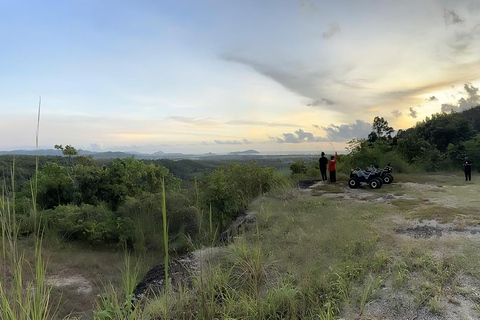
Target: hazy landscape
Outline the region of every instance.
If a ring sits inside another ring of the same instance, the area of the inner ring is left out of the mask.
[[[0,1],[0,102],[0,320],[421,320],[480,320],[480,57],[480,4],[479,0],[365,1],[351,0],[229,1],[205,0],[113,1]]]

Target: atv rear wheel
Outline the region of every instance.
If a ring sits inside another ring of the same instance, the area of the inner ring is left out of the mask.
[[[377,179],[373,179],[369,182],[369,186],[373,189],[377,189],[381,187],[381,182]]]

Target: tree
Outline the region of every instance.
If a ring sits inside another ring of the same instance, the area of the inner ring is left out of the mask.
[[[394,129],[388,125],[388,121],[387,121],[382,117],[375,116],[372,126],[373,132],[371,133],[376,133],[377,137],[380,139],[386,140],[390,140],[391,136],[394,131]]]

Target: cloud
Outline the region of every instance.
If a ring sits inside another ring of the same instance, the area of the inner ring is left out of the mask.
[[[459,107],[451,104],[442,104],[441,107],[441,112],[449,113],[452,112],[457,112],[461,109]]]
[[[331,23],[333,24],[330,24],[329,28],[327,31],[323,32],[323,38],[325,39],[329,39],[335,35],[340,32],[340,28],[339,24],[335,23]]]
[[[248,141],[250,140],[244,139],[243,138],[243,143],[246,144],[250,144],[253,142]]]
[[[402,112],[398,110],[393,110],[392,113],[393,116],[397,118],[402,116]]]
[[[410,110],[409,116],[413,118],[417,118],[418,114],[417,116],[418,112],[416,110],[411,107],[410,106],[409,112]]]
[[[225,145],[237,145],[244,144],[244,142],[243,141],[233,140],[214,140],[216,144]]]
[[[325,138],[321,137],[315,137],[314,133],[303,131],[305,130],[299,129],[292,133],[283,133],[283,138],[275,137],[269,138],[273,141],[279,143],[294,143],[315,142],[322,142],[329,141]]]
[[[326,92],[322,90],[332,77],[332,73],[334,70],[326,68],[329,66],[323,66],[323,71],[311,71],[311,68],[304,68],[295,63],[283,63],[278,65],[274,65],[275,61],[270,61],[266,63],[259,62],[254,59],[248,58],[235,53],[223,53],[219,58],[225,61],[237,63],[248,66],[258,73],[273,80],[292,92],[313,100],[321,100]]]
[[[445,8],[444,11],[444,19],[445,23],[447,26],[452,25],[461,24],[465,21],[464,20],[454,9],[449,9]]]
[[[356,122],[352,124],[343,124],[339,126],[331,124],[330,126],[326,127],[321,127],[326,131],[327,135],[327,141],[340,142],[348,141],[354,138],[358,138],[367,137],[372,130],[372,125],[362,120],[356,120]]]
[[[254,125],[258,126],[277,127],[297,127],[297,128],[301,125],[296,124],[284,123],[279,123],[269,122],[250,120],[234,120],[226,122],[226,124],[233,125]]]
[[[432,96],[426,99],[428,101],[437,101],[438,99],[434,96]]]
[[[89,150],[94,151],[101,150],[103,149],[101,145],[97,143],[90,143],[89,148]]]
[[[479,88],[475,87],[471,84],[468,83],[464,85],[464,89],[467,96],[459,99],[457,105],[449,104],[441,104],[441,112],[458,112],[470,109],[471,108],[480,105],[480,101]]]
[[[317,107],[317,106],[326,105],[335,105],[335,103],[334,101],[327,98],[320,98],[322,99],[315,100],[306,105],[308,106]]]
[[[452,78],[447,79],[429,83],[423,86],[419,86],[402,90],[392,91],[388,91],[377,96],[382,100],[386,99],[387,101],[396,100],[401,100],[408,99],[415,96],[438,90],[442,90],[450,86],[452,82]],[[459,75],[455,74],[455,70],[449,73],[455,78],[453,80],[457,81],[457,78],[463,77],[466,75]],[[461,67],[462,69],[466,69],[474,66],[469,64]]]
[[[200,125],[205,125],[212,126],[210,125],[215,125],[219,124],[210,119],[206,118],[196,118],[181,116],[172,116],[165,119],[169,120],[173,120],[179,122],[191,124]]]
[[[313,2],[309,1],[302,1],[300,4],[300,10],[309,14],[317,14],[321,12],[320,8]]]
[[[458,51],[462,51],[466,49],[479,38],[480,38],[480,24],[476,24],[471,30],[467,31],[455,31],[453,39],[449,41],[449,46]]]

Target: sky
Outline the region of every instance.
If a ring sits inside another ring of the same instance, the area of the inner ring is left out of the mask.
[[[251,149],[270,153],[342,151],[351,138],[367,138],[374,116],[384,117],[394,129],[407,129],[435,113],[461,111],[480,104],[480,0],[170,0],[0,0],[0,150],[35,149],[37,127],[39,148],[53,148],[54,144],[71,145],[78,149],[94,151],[113,151],[205,153],[219,153]]]

